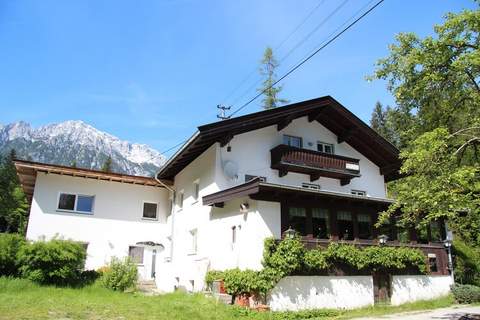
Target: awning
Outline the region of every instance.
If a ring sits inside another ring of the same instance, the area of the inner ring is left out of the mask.
[[[296,199],[325,199],[362,203],[384,207],[388,206],[389,204],[394,203],[392,199],[363,196],[359,196],[345,193],[322,190],[314,190],[301,187],[262,182],[260,178],[256,178],[237,186],[214,193],[202,197],[203,204],[213,206],[222,207],[225,202],[238,198],[247,196],[254,200],[258,200],[276,202],[280,202],[287,199],[291,200]]]

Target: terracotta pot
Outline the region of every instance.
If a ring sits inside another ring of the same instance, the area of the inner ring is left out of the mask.
[[[250,294],[246,293],[242,293],[242,294],[236,296],[235,299],[235,303],[236,305],[245,307],[249,307],[249,302]]]
[[[219,292],[222,294],[226,294],[225,286],[224,285],[224,281],[222,280],[220,280],[219,287]]]

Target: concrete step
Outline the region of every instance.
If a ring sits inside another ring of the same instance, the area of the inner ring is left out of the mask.
[[[154,280],[142,280],[137,283],[137,289],[141,292],[143,292],[149,294],[153,294],[158,293],[158,290],[156,284]]]

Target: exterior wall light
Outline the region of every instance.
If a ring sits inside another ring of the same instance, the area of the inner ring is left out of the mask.
[[[378,235],[378,240],[379,244],[383,246],[384,244],[385,246],[388,240],[388,236],[384,234],[383,234],[379,236]]]
[[[289,227],[284,233],[285,237],[288,238],[294,238],[296,234],[296,231],[289,226]]]

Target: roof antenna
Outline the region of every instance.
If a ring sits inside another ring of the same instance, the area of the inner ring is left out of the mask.
[[[222,119],[220,120],[225,120],[230,118],[230,116],[226,116],[226,111],[231,109],[231,106],[226,107],[226,106],[220,104],[216,106],[219,111],[219,115],[218,113],[217,118]]]

